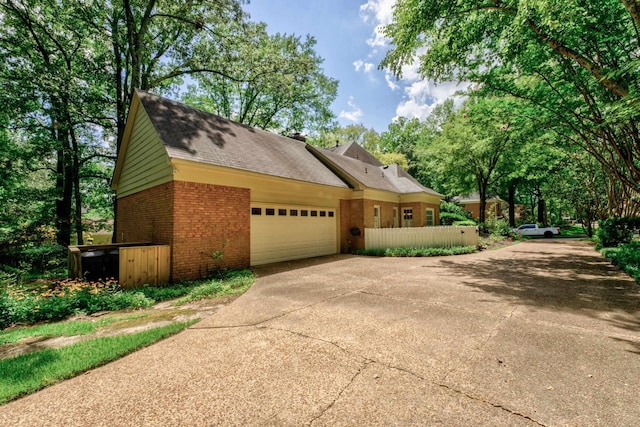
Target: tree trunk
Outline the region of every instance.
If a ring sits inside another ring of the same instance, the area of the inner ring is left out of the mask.
[[[51,97],[52,113],[50,117],[51,123],[51,131],[52,137],[55,142],[55,148],[57,155],[56,178],[56,185],[55,190],[56,194],[55,213],[56,241],[58,245],[65,246],[70,246],[71,228],[71,218],[73,194],[73,189],[71,152],[69,144],[69,129],[66,120],[66,115],[62,113],[63,107],[59,98]]]
[[[515,192],[516,188],[515,184],[513,184],[508,186],[508,194],[509,216],[509,223],[512,228],[516,227],[515,216]]]
[[[483,182],[479,182],[479,186],[478,186],[480,202],[479,211],[479,222],[483,228],[486,220],[486,207],[487,189],[487,185]]]
[[[71,179],[72,171],[70,164],[69,154],[65,147],[59,147],[58,150],[56,188],[57,199],[56,200],[56,215],[55,219],[56,231],[56,241],[58,245],[65,246],[70,246],[71,228],[71,220],[73,183]],[[62,132],[62,138],[66,137],[66,132]]]
[[[82,209],[82,200],[80,188],[80,173],[79,148],[74,129],[72,125],[70,125],[69,134],[71,140],[73,152],[72,177],[74,192],[75,210],[74,221],[77,238],[77,245],[84,245],[83,234]]]
[[[542,195],[540,188],[537,188],[537,196],[538,200],[537,205],[538,210],[537,215],[537,222],[545,226],[547,226],[547,225],[546,203]]]

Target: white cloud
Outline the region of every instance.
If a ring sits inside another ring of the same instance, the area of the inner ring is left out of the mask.
[[[364,22],[367,23],[371,22],[376,26],[371,37],[366,41],[369,46],[373,48],[388,46],[388,39],[383,35],[382,30],[383,26],[392,22],[393,16],[393,8],[397,0],[368,0],[367,3],[360,5],[360,14]]]
[[[343,118],[354,123],[360,121],[363,114],[361,108],[355,104],[353,97],[349,97],[348,105],[351,109],[351,111],[341,111],[338,116],[339,118]]]
[[[470,83],[443,82],[437,85],[431,81],[424,79],[419,73],[420,62],[419,57],[426,52],[426,47],[417,51],[413,62],[402,67],[401,78],[397,80],[389,71],[385,71],[385,80],[388,86],[392,91],[403,90],[403,98],[397,106],[395,120],[399,117],[416,118],[423,120],[431,113],[435,106],[454,96],[455,92],[466,89]],[[360,8],[360,15],[364,22],[375,26],[372,35],[366,42],[372,49],[370,57],[377,55],[379,49],[385,50],[389,45],[389,40],[382,34],[382,28],[393,21],[393,10],[397,0],[367,0]],[[464,97],[455,97],[454,102],[457,107],[463,102]],[[357,61],[360,65],[353,64],[358,72],[359,67],[364,67],[364,61]]]
[[[394,121],[400,117],[413,118],[418,118],[419,120],[423,120],[430,115],[432,111],[435,107],[435,104],[431,105],[420,103],[413,99],[409,99],[399,104],[396,109],[396,117],[394,117]]]
[[[353,63],[356,72],[360,71],[361,68],[365,73],[370,74],[373,70],[375,66],[375,64],[371,63],[367,63],[361,60],[358,60],[354,62]]]
[[[385,25],[391,23],[393,16],[393,8],[397,0],[368,0],[367,3],[360,5],[360,14],[365,22],[369,22],[369,20],[378,24]]]
[[[399,117],[416,118],[423,120],[430,114],[437,104],[441,104],[449,98],[454,97],[456,92],[466,89],[469,85],[469,83],[444,82],[437,85],[430,81],[426,80],[420,80],[412,83],[404,88],[405,98],[397,107],[395,120]],[[463,102],[464,97],[455,97],[454,102],[457,107]]]
[[[390,73],[386,72],[388,73],[385,73],[385,79],[389,88],[393,91],[397,90],[400,86],[396,81],[394,76]]]

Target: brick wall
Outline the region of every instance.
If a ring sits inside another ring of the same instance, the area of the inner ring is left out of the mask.
[[[193,279],[207,275],[211,270],[219,267],[234,268],[249,268],[250,258],[250,189],[186,182],[174,181],[174,232],[172,252],[172,279]]]
[[[172,244],[173,218],[173,196],[174,188],[173,183],[169,182],[119,199],[117,203],[117,242],[150,242],[156,244]]]
[[[117,213],[118,241],[132,242],[136,241],[171,245],[171,280],[191,280],[204,276],[217,267],[238,268],[249,267],[250,251],[250,198],[249,189],[177,181],[173,181],[123,198],[118,200]],[[215,258],[218,253],[222,258]]]
[[[363,206],[363,200],[340,200],[340,239],[341,253],[350,253],[358,249],[364,249],[364,229]],[[355,227],[360,230],[360,236],[355,236],[351,234],[350,230]]]

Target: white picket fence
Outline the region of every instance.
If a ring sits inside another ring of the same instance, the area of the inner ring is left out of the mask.
[[[407,247],[412,248],[444,247],[465,246],[478,246],[478,229],[474,226],[437,226],[435,227],[384,228],[367,228],[364,233],[365,241],[365,249],[381,249]]]

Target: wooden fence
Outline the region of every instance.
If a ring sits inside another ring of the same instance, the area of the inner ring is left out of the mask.
[[[125,288],[138,287],[145,284],[154,285],[168,283],[170,276],[170,245],[153,245],[151,246],[144,246],[120,248],[119,253],[119,285]]]
[[[125,244],[117,244],[69,246],[69,277],[74,278],[85,278],[89,280],[97,280],[111,278],[117,279],[122,287],[128,288],[141,286],[146,284],[153,285],[168,283],[170,276],[170,245],[153,245],[146,243],[129,243]]]
[[[474,226],[439,226],[435,227],[384,228],[367,228],[364,233],[365,241],[365,249],[381,249],[407,247],[421,248],[436,247],[473,246],[478,246],[478,229]]]

